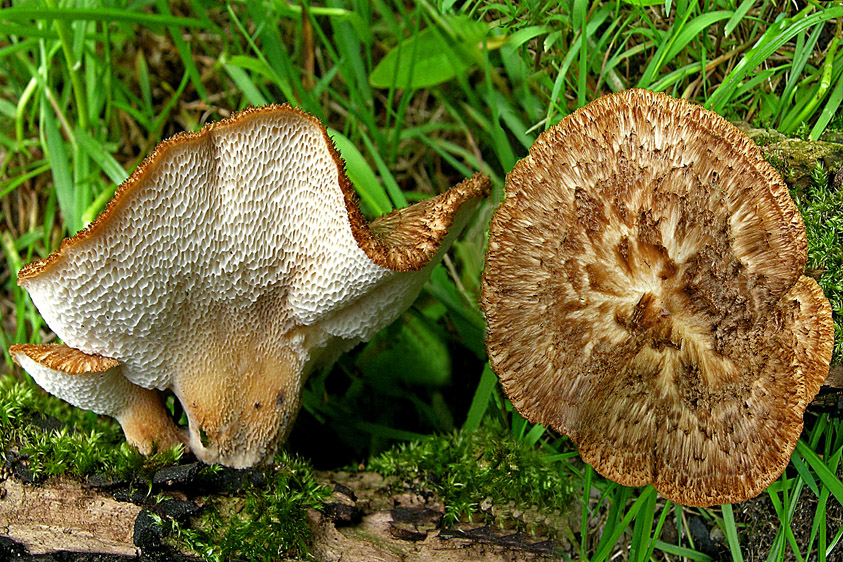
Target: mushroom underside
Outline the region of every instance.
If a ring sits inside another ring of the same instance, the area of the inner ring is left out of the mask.
[[[58,251],[21,269],[17,279],[65,347],[15,346],[12,354],[49,391],[77,405],[119,418],[129,439],[143,451],[184,440],[168,418],[157,391],[171,390],[180,401],[189,420],[189,445],[201,460],[242,467],[269,460],[278,444],[286,438],[300,405],[302,385],[310,370],[389,324],[411,304],[428,275],[489,189],[488,177],[477,174],[442,194],[367,223],[361,213],[342,161],[324,127],[312,116],[286,105],[244,110],[232,118],[164,141],[118,190],[102,214],[88,227],[63,243]],[[144,416],[155,420],[144,430]]]

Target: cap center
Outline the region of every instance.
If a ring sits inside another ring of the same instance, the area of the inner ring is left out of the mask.
[[[644,292],[633,306],[627,304],[618,307],[614,319],[617,324],[624,328],[636,339],[650,339],[649,346],[658,351],[662,351],[667,348],[682,350],[682,338],[674,328],[674,317],[662,299],[650,292]]]

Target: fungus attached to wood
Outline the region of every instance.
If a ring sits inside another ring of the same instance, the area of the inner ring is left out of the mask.
[[[515,407],[528,419],[554,428],[575,440],[583,459],[605,476],[627,486],[653,485],[668,499],[692,506],[742,501],[759,493],[783,472],[801,432],[803,412],[827,375],[833,344],[831,309],[816,281],[803,275],[807,248],[804,225],[784,183],[747,137],[715,113],[659,93],[635,90],[600,98],[542,134],[506,179],[506,198],[492,218],[482,298],[487,322],[490,361]]]
[[[48,391],[81,407],[118,418],[129,441],[145,453],[185,441],[200,460],[236,467],[247,467],[268,458],[289,432],[300,405],[302,385],[308,373],[388,324],[411,304],[423,283],[488,189],[487,177],[476,175],[443,194],[366,223],[360,211],[340,157],[322,125],[314,117],[285,105],[247,110],[195,133],[183,133],[163,142],[123,185],[98,219],[44,259],[25,266],[17,278],[63,345],[14,345],[10,355]],[[189,421],[189,436],[183,436],[168,416],[158,390],[171,389],[181,403]]]

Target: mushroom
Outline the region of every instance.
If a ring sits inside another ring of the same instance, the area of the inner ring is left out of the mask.
[[[488,179],[478,174],[442,194],[366,223],[358,206],[341,158],[318,119],[286,105],[249,109],[194,133],[182,133],[160,144],[119,189],[102,214],[91,225],[63,243],[58,251],[21,269],[18,280],[63,345],[12,345],[10,355],[46,390],[75,405],[118,418],[128,441],[144,453],[185,441],[200,460],[245,468],[267,459],[288,434],[300,406],[303,381],[315,366],[330,363],[342,352],[388,325],[412,303],[423,283],[488,190]],[[189,421],[189,437],[184,437],[167,414],[159,391],[170,388],[181,403]]]
[[[681,100],[643,90],[632,90],[598,99],[543,133],[506,179],[506,198],[493,215],[481,300],[488,323],[487,345],[491,363],[514,407],[529,420],[566,433],[577,445],[582,459],[608,478],[626,486],[652,485],[670,501],[697,506],[737,502],[758,494],[782,473],[801,433],[803,412],[828,373],[833,341],[832,309],[814,280],[803,275],[808,250],[804,225],[784,183],[750,140],[717,114]]]

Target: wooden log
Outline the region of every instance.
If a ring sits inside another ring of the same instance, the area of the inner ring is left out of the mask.
[[[42,485],[27,485],[10,478],[0,483],[0,536],[4,536],[24,545],[30,554],[39,554],[60,551],[93,552],[108,554],[134,555],[138,552],[132,540],[135,520],[142,508],[130,503],[120,502],[85,488],[75,482],[62,480],[50,481]]]
[[[320,473],[319,478],[325,485],[334,486],[341,482],[353,485],[353,493],[335,493],[323,512],[311,510],[307,517],[313,536],[311,551],[316,559],[327,562],[351,561],[398,562],[422,561],[441,562],[485,561],[495,562],[523,561],[546,561],[558,559],[559,543],[541,541],[479,525],[472,525],[443,531],[440,526],[445,507],[432,495],[407,492],[384,496],[384,479],[373,473],[329,473]],[[135,556],[143,551],[137,545],[136,520],[148,517],[148,511],[132,503],[118,501],[101,492],[67,480],[50,480],[42,484],[26,484],[10,478],[0,484],[0,535],[14,541],[20,550],[31,555],[62,552],[62,561],[85,560],[88,554]],[[155,548],[152,559],[164,560],[185,559],[184,554]],[[330,505],[346,505],[358,514],[352,519],[335,515],[338,509],[330,509]],[[4,559],[3,547],[0,543],[0,559]],[[341,483],[339,489],[352,490]]]

